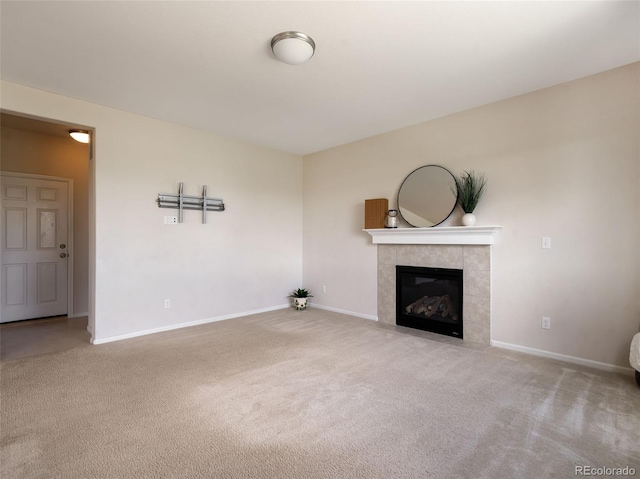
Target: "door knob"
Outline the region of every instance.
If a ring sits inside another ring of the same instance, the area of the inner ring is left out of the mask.
[[[65,258],[67,255],[64,253],[60,253],[60,258]]]
[[[60,248],[63,249],[67,248],[66,247],[66,244],[60,244]]]

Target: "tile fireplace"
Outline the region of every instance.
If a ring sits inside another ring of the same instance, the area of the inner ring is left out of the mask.
[[[397,285],[396,276],[396,266],[461,270],[462,280],[462,335],[465,341],[489,345],[491,338],[491,246],[494,242],[494,236],[501,227],[458,227],[399,229],[394,231],[384,230],[366,230],[373,238],[373,243],[377,244],[378,304],[378,321],[389,324],[396,324],[398,309],[396,302]],[[400,306],[405,308],[409,305]]]

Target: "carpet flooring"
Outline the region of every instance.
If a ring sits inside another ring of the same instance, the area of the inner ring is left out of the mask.
[[[0,472],[1,478],[364,478],[466,478],[576,478],[576,466],[633,468],[640,476],[640,390],[632,378],[493,348],[475,346],[453,339],[315,309],[304,311],[282,310],[96,346],[89,345],[0,363],[1,427]]]

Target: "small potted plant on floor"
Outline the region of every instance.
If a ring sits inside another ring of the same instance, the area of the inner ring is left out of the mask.
[[[462,224],[465,226],[472,226],[476,223],[476,218],[473,212],[484,195],[487,181],[482,173],[477,173],[474,171],[466,171],[459,177],[455,177],[456,191],[451,190],[457,197],[457,202],[466,214],[462,218]]]
[[[289,296],[290,297],[294,298],[294,305],[296,310],[301,311],[307,309],[307,298],[313,297],[307,289],[299,288],[292,292]]]

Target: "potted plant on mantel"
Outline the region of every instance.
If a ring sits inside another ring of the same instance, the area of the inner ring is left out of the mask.
[[[487,181],[483,173],[478,173],[472,170],[466,171],[459,177],[454,177],[455,181],[456,191],[451,190],[457,197],[457,202],[465,213],[461,219],[463,226],[473,226],[476,222],[476,218],[473,212],[484,195]]]
[[[307,309],[307,298],[313,297],[307,289],[299,288],[295,290],[288,296],[294,298],[294,305],[296,310],[302,311]]]

